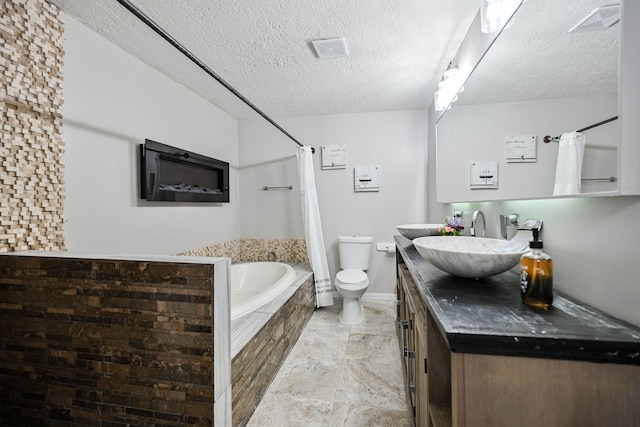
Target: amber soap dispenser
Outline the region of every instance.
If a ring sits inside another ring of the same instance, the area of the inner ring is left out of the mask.
[[[543,242],[538,240],[539,229],[532,229],[533,235],[533,241],[530,241],[530,250],[521,257],[520,265],[521,271],[521,295],[523,303],[536,308],[547,309],[552,305],[553,299],[553,262],[550,256],[542,252],[543,246]]]

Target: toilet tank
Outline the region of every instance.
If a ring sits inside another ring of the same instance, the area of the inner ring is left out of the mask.
[[[338,236],[338,246],[340,266],[341,269],[349,269],[368,270],[370,263],[370,256],[373,237],[367,236]]]

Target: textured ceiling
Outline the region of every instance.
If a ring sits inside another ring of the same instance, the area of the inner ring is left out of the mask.
[[[374,1],[338,0],[281,0],[277,1],[239,0],[217,1],[131,0],[137,7],[269,116],[313,115],[428,108],[438,82],[449,61],[453,58],[478,9],[479,0],[379,0]],[[132,15],[115,0],[49,0],[77,20],[143,61],[239,118],[256,117],[252,111]],[[317,59],[310,45],[311,40],[344,36],[349,52],[349,57],[337,59]]]
[[[514,16],[512,25],[504,30],[473,73],[459,97],[458,105],[505,101],[513,101],[570,97],[598,93],[617,93],[618,87],[619,37],[620,23],[604,30],[574,33],[567,32],[596,8],[609,3],[605,0],[577,0],[573,1],[537,0],[524,2]]]

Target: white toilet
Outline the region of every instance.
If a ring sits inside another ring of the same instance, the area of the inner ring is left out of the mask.
[[[361,301],[361,297],[366,291],[369,284],[369,280],[365,270],[368,270],[370,263],[370,256],[373,237],[363,236],[338,236],[338,246],[340,266],[342,270],[337,273],[334,284],[337,290],[343,297],[343,304],[340,319],[343,324],[359,324],[364,318],[364,313]]]

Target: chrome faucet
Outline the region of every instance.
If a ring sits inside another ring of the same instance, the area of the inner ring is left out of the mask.
[[[535,230],[539,232],[542,229],[543,221],[534,219],[526,219],[522,225],[518,227],[518,230],[528,230],[532,231]]]
[[[268,253],[268,257],[271,262],[275,262],[277,261],[277,257],[275,252],[273,251],[272,251]]]
[[[471,220],[470,234],[472,236],[479,237],[477,236],[484,237],[486,234],[486,223],[484,214],[481,210],[477,210],[473,212]]]

